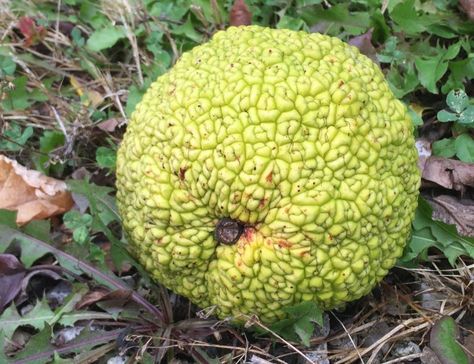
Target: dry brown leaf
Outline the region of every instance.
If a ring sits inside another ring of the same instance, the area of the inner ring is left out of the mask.
[[[459,3],[461,7],[466,14],[470,20],[474,20],[474,0],[460,0]]]
[[[111,132],[115,132],[116,128],[121,126],[125,124],[125,120],[120,118],[110,118],[98,124],[97,125],[98,128],[104,131]]]
[[[434,183],[445,188],[463,192],[467,186],[474,187],[474,164],[459,161],[440,157],[431,156],[426,161],[422,174],[423,179]]]
[[[442,221],[448,224],[456,225],[459,234],[465,236],[474,236],[474,201],[467,199],[459,199],[453,196],[445,195],[441,195],[432,198],[428,197],[427,198],[433,208],[433,219]]]
[[[232,8],[230,12],[229,22],[231,26],[235,26],[250,25],[252,22],[252,15],[244,1],[245,0],[235,0]]]
[[[106,288],[99,287],[89,292],[76,304],[75,309],[81,309],[101,301],[113,300],[118,304],[116,305],[121,305],[130,299],[132,291],[126,290],[119,290],[111,291]]]
[[[23,225],[35,219],[43,219],[66,212],[72,208],[73,202],[71,195],[67,190],[65,182],[46,176],[35,170],[29,170],[16,162],[0,154],[0,209],[4,209],[17,211],[17,217],[16,221],[18,225]]]

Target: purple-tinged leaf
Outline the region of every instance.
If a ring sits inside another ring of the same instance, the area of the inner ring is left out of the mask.
[[[376,55],[376,50],[372,43],[372,34],[373,30],[369,29],[366,33],[352,38],[348,41],[348,43],[358,48],[360,52],[370,58],[375,62],[378,63]]]
[[[21,283],[26,273],[25,269],[21,262],[13,255],[9,254],[0,254],[0,314],[6,306],[16,297],[21,290]]]
[[[65,268],[75,274],[79,275],[85,273],[97,282],[115,290],[130,290],[130,287],[123,281],[112,273],[104,271],[96,267],[85,261],[79,259],[36,238],[21,231],[2,224],[0,219],[0,251],[6,249],[12,241],[16,241],[20,243],[22,252],[22,256],[27,252],[33,250],[38,254],[44,255],[50,253],[54,255],[63,268]],[[140,305],[154,316],[159,322],[164,322],[163,314],[157,307],[148,301],[138,293],[133,291],[131,295],[131,299]]]

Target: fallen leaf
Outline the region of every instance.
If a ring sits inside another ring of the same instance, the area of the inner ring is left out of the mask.
[[[131,290],[119,290],[111,291],[103,287],[98,288],[89,292],[82,297],[81,301],[76,304],[76,309],[80,309],[98,302],[103,301],[111,300],[117,303],[117,305],[122,305],[131,298]]]
[[[24,43],[25,46],[28,47],[37,43],[45,38],[47,31],[43,26],[37,26],[34,20],[30,17],[24,16],[19,19],[18,23],[18,27],[20,31],[25,38]]]
[[[466,14],[470,20],[474,20],[474,0],[460,0],[459,3],[462,9]]]
[[[33,220],[45,219],[52,216],[64,213],[72,208],[73,202],[71,195],[67,190],[65,182],[48,177],[37,171],[33,170],[29,170],[16,162],[0,154],[0,209],[4,209],[17,211],[16,224],[23,225]]]
[[[252,23],[252,15],[244,1],[245,0],[235,0],[231,10],[229,20],[230,26],[234,26],[251,25]]]
[[[436,157],[432,156],[427,159],[422,173],[422,177],[425,181],[429,181],[448,189],[453,189],[462,192],[468,187],[474,187],[474,164],[441,157]]]
[[[370,28],[367,32],[361,35],[357,36],[354,37],[349,40],[348,43],[358,48],[362,54],[366,55],[368,57],[377,63],[378,63],[378,61],[376,55],[376,50],[371,41],[372,37],[372,32],[374,31]]]
[[[448,224],[455,225],[459,234],[465,236],[474,236],[474,201],[467,199],[459,199],[453,196],[445,195],[441,195],[431,198],[427,198],[427,200],[433,208],[433,218]]]
[[[14,255],[8,254],[0,254],[0,293],[1,291],[0,300],[0,314],[6,306],[16,297],[21,290],[21,283],[26,273],[26,271],[23,265]]]
[[[114,132],[116,128],[121,126],[125,124],[125,120],[120,118],[110,118],[98,124],[97,125],[98,128],[104,131],[110,132]]]

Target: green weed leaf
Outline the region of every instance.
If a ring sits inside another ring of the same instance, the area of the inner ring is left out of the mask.
[[[12,57],[5,55],[0,55],[0,77],[3,77],[9,75],[13,75],[16,69],[16,63],[13,61]]]
[[[473,126],[474,124],[474,105],[469,105],[460,115],[458,121],[460,124]]]
[[[466,354],[457,340],[459,336],[459,329],[455,320],[449,316],[445,316],[436,322],[431,331],[430,338],[430,345],[440,361],[444,364],[468,364],[469,360]]]
[[[461,236],[458,234],[455,226],[451,225],[432,219],[432,209],[427,201],[420,197],[418,202],[418,206],[413,224],[413,230],[412,237],[405,250],[404,256],[400,260],[401,263],[408,263],[417,257],[422,258],[428,248],[433,247],[437,248],[447,257],[450,264],[454,266],[456,260],[459,256],[464,255],[474,258],[474,238]]]
[[[95,51],[100,51],[109,48],[113,46],[121,39],[126,38],[126,36],[123,27],[110,26],[95,31],[91,35],[87,41],[87,46],[90,50]]]
[[[270,328],[287,339],[295,341],[301,341],[304,345],[309,346],[310,344],[310,339],[314,331],[314,322],[322,326],[323,324],[323,311],[313,302],[307,301],[285,309],[283,310],[289,314],[289,318],[280,321],[272,325]]]
[[[455,114],[445,110],[441,110],[437,113],[437,117],[438,121],[443,122],[448,122],[457,121],[458,119],[458,115]]]
[[[449,108],[459,114],[460,113],[467,107],[469,103],[469,99],[465,92],[462,90],[452,90],[447,96],[446,101]]]
[[[113,170],[115,169],[116,161],[116,151],[108,147],[99,147],[96,151],[96,160],[100,168],[104,168],[108,169]]]
[[[454,145],[456,150],[456,154],[458,158],[462,161],[470,163],[474,163],[474,141],[470,135],[465,133],[458,136],[455,140]]]
[[[3,313],[0,317],[0,326],[7,338],[11,338],[11,337],[16,329],[21,326],[30,326],[38,330],[40,330],[44,328],[45,323],[52,319],[54,316],[53,312],[45,301],[38,301],[31,311],[20,317],[15,305],[10,305]]]
[[[454,140],[454,138],[446,138],[434,142],[432,145],[432,150],[434,155],[448,158],[452,157],[456,155],[456,150]]]

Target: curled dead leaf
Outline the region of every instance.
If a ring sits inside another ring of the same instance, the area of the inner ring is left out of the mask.
[[[67,190],[66,183],[44,175],[38,171],[33,170],[29,170],[15,161],[0,154],[0,209],[4,209],[17,211],[17,217],[16,221],[18,225],[26,224],[32,220],[45,219],[52,216],[64,213],[72,208],[73,202],[71,195]]]
[[[75,305],[76,309],[81,309],[101,301],[106,301],[111,300],[117,303],[118,306],[121,305],[130,300],[131,296],[131,291],[127,290],[119,290],[111,291],[108,289],[103,287],[99,287],[91,291],[84,295],[80,301]]]
[[[252,22],[252,15],[244,1],[245,0],[235,0],[230,13],[229,22],[231,26],[235,26],[250,25]]]
[[[426,181],[432,182],[447,189],[451,189],[462,192],[468,187],[474,187],[474,164],[441,157],[430,156],[426,161],[422,174],[422,178]]]

